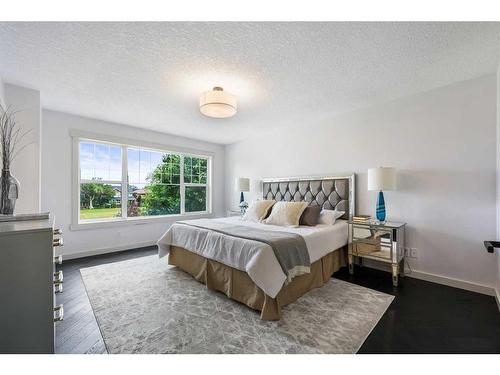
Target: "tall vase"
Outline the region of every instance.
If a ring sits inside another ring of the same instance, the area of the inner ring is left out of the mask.
[[[18,198],[20,185],[18,180],[10,174],[10,169],[3,169],[0,178],[0,214],[8,215],[12,215],[14,212],[16,202]]]
[[[377,220],[378,220],[383,223],[385,222],[386,217],[386,213],[384,196],[382,191],[380,191],[378,195],[376,210],[376,214]]]

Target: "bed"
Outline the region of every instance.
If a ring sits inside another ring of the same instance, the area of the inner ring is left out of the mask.
[[[327,209],[335,209],[346,212],[334,225],[319,224],[315,226],[301,226],[294,228],[244,221],[239,217],[187,220],[175,222],[158,242],[160,259],[167,255],[169,264],[177,266],[211,289],[219,291],[231,298],[261,312],[261,320],[280,320],[282,307],[293,302],[311,289],[323,286],[335,271],[347,264],[347,243],[348,239],[347,220],[354,212],[354,175],[346,177],[328,177],[269,179],[263,181],[263,198],[279,201],[301,201]],[[300,237],[307,246],[307,251],[310,261],[308,272],[293,277],[284,273],[282,261],[274,250],[262,236],[281,236]],[[256,236],[240,235],[241,230],[245,233],[258,233],[261,237]]]

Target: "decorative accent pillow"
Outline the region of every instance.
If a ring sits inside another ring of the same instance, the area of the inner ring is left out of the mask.
[[[268,212],[271,208],[276,202],[275,200],[261,200],[253,202],[248,208],[243,216],[242,220],[255,222],[259,222],[263,220],[267,216]]]
[[[343,216],[345,213],[345,211],[329,210],[323,209],[320,214],[318,223],[320,224],[324,224],[331,225],[335,224],[336,220]]]
[[[314,226],[318,224],[319,216],[321,211],[321,207],[318,205],[314,205],[316,206],[310,206],[306,207],[299,220],[299,225],[301,225]]]
[[[287,202],[281,201],[274,204],[271,213],[268,218],[263,221],[264,223],[268,224],[293,227],[298,227],[300,218],[302,214],[308,205],[308,202]]]

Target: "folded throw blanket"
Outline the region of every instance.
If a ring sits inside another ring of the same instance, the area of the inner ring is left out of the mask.
[[[310,259],[308,250],[304,238],[297,234],[287,232],[271,231],[262,230],[250,227],[219,222],[207,219],[200,219],[195,222],[191,221],[179,221],[175,224],[180,224],[215,231],[226,235],[265,243],[271,247],[284,273],[287,277],[287,282],[291,281],[293,277],[310,272]]]

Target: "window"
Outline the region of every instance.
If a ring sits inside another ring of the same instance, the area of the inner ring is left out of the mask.
[[[184,159],[184,170],[185,200],[185,212],[197,212],[207,205],[206,199],[207,193],[207,159],[196,157],[186,156]]]
[[[98,141],[78,139],[79,178],[79,213],[78,222],[105,221],[145,217],[154,217],[168,215],[178,215],[209,212],[209,181],[210,157],[149,149],[126,145],[106,143]]]
[[[80,211],[79,220],[88,220],[116,218],[122,216],[121,207],[122,175],[121,171],[122,167],[122,151],[121,147],[113,145],[98,143],[85,142],[80,142]]]
[[[128,148],[128,191],[129,197],[127,207],[127,213],[129,217],[140,216],[151,216],[181,214],[181,192],[180,173],[181,155],[175,154],[163,153],[141,149]],[[198,211],[206,211],[206,206],[202,206]]]

